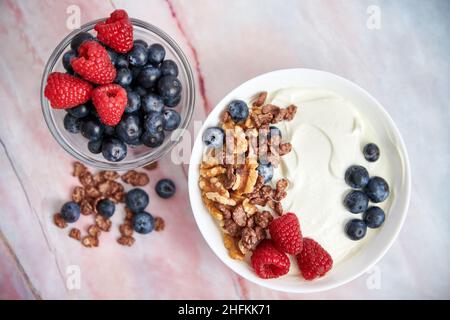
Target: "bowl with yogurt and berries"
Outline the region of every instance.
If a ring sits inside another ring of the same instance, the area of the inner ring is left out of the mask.
[[[249,80],[225,96],[207,118],[194,144],[189,171],[189,189],[191,205],[199,229],[212,250],[226,265],[245,278],[263,286],[287,292],[312,292],[330,289],[351,281],[373,266],[388,250],[397,236],[405,219],[410,197],[410,171],[407,151],[398,129],[384,108],[368,93],[352,82],[327,72],[305,69],[289,69],[271,72]]]

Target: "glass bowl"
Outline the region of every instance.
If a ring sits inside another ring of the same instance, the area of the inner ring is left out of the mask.
[[[175,41],[162,30],[146,22],[136,19],[130,19],[134,29],[134,39],[142,39],[149,43],[159,43],[165,47],[167,59],[171,59],[177,63],[179,70],[178,77],[183,87],[181,103],[175,109],[180,113],[181,121],[179,128],[171,132],[166,132],[166,136],[162,145],[156,148],[150,148],[143,145],[134,147],[127,145],[127,155],[121,162],[110,162],[103,158],[102,154],[93,154],[87,148],[88,140],[80,134],[71,134],[64,129],[63,122],[66,111],[51,108],[50,103],[44,95],[44,89],[49,74],[53,72],[65,72],[61,60],[64,53],[69,47],[74,36],[80,32],[88,32],[93,33],[94,26],[103,19],[99,19],[88,23],[66,36],[56,47],[46,64],[41,84],[41,104],[44,117],[50,131],[61,147],[79,161],[90,166],[106,170],[128,170],[140,167],[158,160],[172,149],[180,140],[191,119],[195,102],[195,88],[193,74],[187,58]]]

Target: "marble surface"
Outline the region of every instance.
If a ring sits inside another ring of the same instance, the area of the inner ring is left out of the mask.
[[[450,2],[445,0],[351,1],[250,0],[246,1],[169,0],[135,1],[23,1],[1,0],[0,5],[0,99],[2,111],[0,124],[0,299],[75,299],[120,298],[160,299],[205,298],[220,299],[371,299],[418,298],[435,299],[450,298],[450,232],[448,180],[450,176],[450,39]],[[408,148],[412,170],[412,196],[408,217],[397,241],[372,271],[339,288],[316,294],[286,294],[259,287],[237,276],[216,258],[199,233],[189,208],[186,178],[182,168],[165,161],[151,176],[152,184],[161,176],[173,178],[179,187],[174,201],[153,201],[150,210],[166,218],[167,228],[161,233],[139,238],[132,248],[117,246],[114,233],[108,234],[98,250],[86,250],[53,225],[51,218],[77,182],[69,175],[72,159],[60,148],[47,129],[40,110],[39,91],[42,70],[53,48],[67,32],[67,9],[71,4],[80,7],[82,23],[107,15],[115,8],[124,8],[133,16],[159,26],[176,39],[190,59],[195,72],[198,90],[194,119],[202,119],[225,94],[244,81],[262,73],[282,68],[303,67],[326,70],[352,80],[372,93],[385,107],[398,125]],[[74,265],[81,273],[81,287],[74,289],[66,284],[72,270]],[[379,29],[368,29],[367,21],[375,5],[382,21]]]

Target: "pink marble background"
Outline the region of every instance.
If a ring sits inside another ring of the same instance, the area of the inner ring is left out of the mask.
[[[0,98],[2,114],[0,120],[0,299],[201,299],[371,299],[418,298],[435,299],[450,298],[450,239],[449,198],[450,128],[450,39],[450,2],[445,0],[423,1],[347,1],[341,0],[277,1],[273,0],[221,1],[194,0],[110,1],[22,1],[0,0]],[[309,67],[334,72],[355,82],[368,90],[385,106],[398,125],[405,139],[410,154],[413,179],[411,204],[407,220],[397,242],[372,271],[337,289],[315,294],[286,294],[259,287],[237,276],[216,258],[199,233],[189,208],[186,177],[182,169],[167,161],[151,174],[151,211],[166,218],[167,227],[165,232],[139,237],[132,248],[118,246],[115,241],[116,231],[104,236],[101,247],[93,250],[83,248],[52,224],[52,215],[68,197],[76,181],[69,175],[72,159],[60,148],[47,129],[40,110],[39,91],[42,70],[53,48],[69,31],[66,26],[68,5],[79,5],[82,23],[107,15],[115,8],[124,8],[133,16],[159,26],[176,39],[190,59],[195,73],[198,91],[194,119],[202,119],[225,94],[244,81],[264,72],[291,67]],[[178,191],[173,201],[158,201],[152,186],[162,176],[176,180]],[[369,5],[378,5],[381,15],[381,29],[372,31],[366,27]],[[81,289],[67,289],[67,267],[78,265],[81,272]],[[370,286],[374,272],[379,276],[381,286]]]

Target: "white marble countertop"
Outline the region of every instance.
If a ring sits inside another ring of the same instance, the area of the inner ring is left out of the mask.
[[[0,2],[0,95],[2,110],[0,127],[0,299],[12,298],[45,299],[136,298],[159,299],[185,298],[266,299],[339,299],[450,298],[450,189],[447,184],[450,179],[450,24],[450,2],[445,0],[351,1],[277,1],[273,0],[223,1],[194,0],[110,1],[19,1],[5,0]],[[40,110],[39,89],[43,67],[55,45],[69,32],[67,21],[72,4],[81,10],[81,23],[107,15],[115,8],[125,8],[130,16],[145,20],[162,28],[176,40],[191,60],[198,87],[195,119],[201,119],[230,90],[254,76],[277,69],[303,67],[329,71],[349,79],[366,89],[382,103],[399,127],[408,148],[412,169],[412,195],[407,220],[395,244],[373,270],[344,286],[317,294],[286,294],[259,287],[237,276],[218,260],[207,246],[198,231],[189,208],[185,176],[180,168],[166,162],[151,179],[165,175],[173,178],[179,186],[178,201],[186,202],[185,210],[175,210],[167,203],[153,208],[166,212],[167,229],[149,245],[144,241],[127,250],[116,245],[114,240],[94,252],[75,245],[52,224],[52,215],[68,196],[75,181],[70,175],[72,159],[56,143],[47,129]],[[67,268],[70,264],[80,266],[83,276],[81,289],[69,290],[66,285]],[[186,240],[181,234],[187,231],[192,235]],[[165,256],[162,252],[171,252],[171,260]]]

